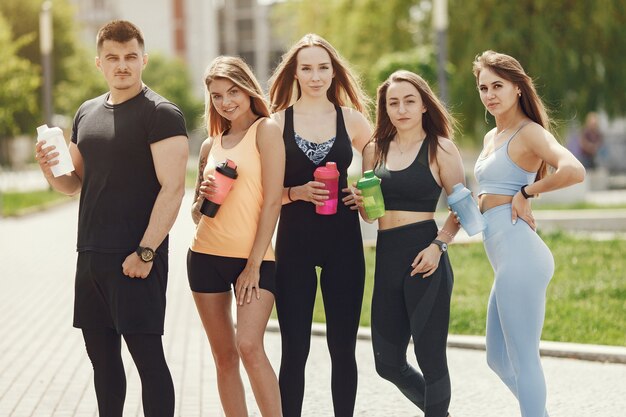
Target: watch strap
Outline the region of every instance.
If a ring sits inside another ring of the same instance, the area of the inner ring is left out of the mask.
[[[155,252],[152,248],[139,246],[138,247],[135,252],[139,257],[142,261],[146,263],[151,262],[154,260]]]
[[[525,199],[533,198],[534,196],[535,195],[529,194],[526,193],[525,188],[529,185],[527,184],[525,185],[520,188],[521,195],[522,194]]]
[[[442,253],[447,251],[447,248],[448,244],[440,240],[436,239],[435,239],[431,242],[433,243],[439,247],[440,252],[442,252]]]

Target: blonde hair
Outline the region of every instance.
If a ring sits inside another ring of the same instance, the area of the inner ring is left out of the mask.
[[[496,52],[491,50],[487,50],[481,54],[477,55],[473,63],[473,73],[476,79],[477,85],[480,73],[484,69],[488,69],[492,71],[500,77],[511,82],[520,89],[521,95],[519,98],[519,103],[524,114],[533,121],[540,125],[546,130],[550,130],[551,126],[551,122],[545,107],[535,88],[532,78],[526,74],[518,60],[508,55]],[[543,160],[537,172],[535,181],[539,180],[547,175],[547,163]]]
[[[213,60],[205,72],[204,81],[206,87],[205,94],[205,116],[207,131],[210,136],[214,136],[219,134],[230,128],[230,121],[220,115],[214,107],[209,90],[210,83],[216,79],[225,79],[230,81],[243,90],[250,96],[252,112],[259,116],[269,117],[269,107],[259,83],[248,65],[240,57],[226,56],[219,56]]]
[[[426,109],[422,116],[422,126],[426,133],[426,138],[429,148],[429,159],[434,161],[439,143],[439,136],[453,140],[454,127],[456,123],[454,119],[448,112],[424,79],[415,73],[401,69],[391,74],[377,89],[377,104],[376,123],[372,137],[376,144],[375,149],[375,166],[384,165],[390,144],[398,131],[391,121],[386,107],[387,103],[386,96],[389,87],[392,83],[403,82],[408,82],[416,88]]]
[[[337,105],[344,106],[349,102],[355,109],[367,116],[370,100],[364,92],[358,79],[350,69],[347,63],[330,43],[318,35],[314,34],[307,34],[292,46],[290,50],[283,55],[280,63],[275,70],[269,81],[270,87],[269,91],[271,106],[273,112],[284,110],[300,98],[302,93],[299,85],[295,77],[297,66],[297,54],[304,48],[317,46],[325,49],[330,57],[334,75],[331,85],[327,93],[328,100]]]

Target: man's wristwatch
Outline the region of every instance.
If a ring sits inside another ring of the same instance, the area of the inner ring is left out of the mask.
[[[447,252],[448,246],[448,244],[447,243],[437,239],[436,239],[432,241],[432,244],[434,244],[438,246],[441,253],[443,253]]]
[[[139,246],[136,250],[136,253],[142,261],[146,263],[154,261],[153,260],[155,255],[155,251],[152,249],[148,247],[143,247]]]

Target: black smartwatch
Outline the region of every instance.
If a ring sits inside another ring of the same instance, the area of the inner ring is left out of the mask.
[[[529,194],[526,193],[525,188],[529,185],[527,184],[525,185],[520,188],[521,195],[522,194],[525,199],[533,198],[534,196],[535,195]]]
[[[152,249],[148,247],[143,247],[139,246],[136,250],[136,253],[142,261],[146,263],[154,261],[153,260],[155,255],[155,251]]]
[[[441,253],[443,253],[447,252],[448,246],[448,244],[447,243],[437,239],[436,239],[432,241],[432,244],[434,244],[438,246]]]

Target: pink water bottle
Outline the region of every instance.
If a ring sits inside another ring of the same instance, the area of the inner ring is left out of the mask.
[[[337,213],[338,195],[338,185],[339,173],[335,162],[327,162],[325,166],[317,168],[314,172],[314,177],[315,181],[324,183],[325,187],[329,192],[328,199],[324,201],[324,206],[316,206],[316,213],[323,215],[331,215]]]
[[[216,186],[216,193],[209,199],[205,199],[200,209],[201,213],[209,217],[215,217],[220,207],[223,203],[233,184],[238,175],[236,170],[238,166],[231,160],[227,159],[216,166],[214,175]]]

